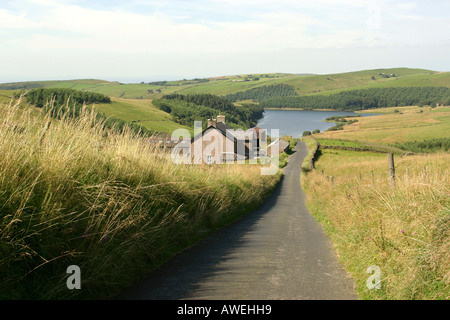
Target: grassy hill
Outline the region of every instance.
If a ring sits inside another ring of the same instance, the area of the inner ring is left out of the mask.
[[[225,76],[205,79],[201,81],[190,80],[168,81],[163,84],[143,83],[126,84],[118,82],[110,82],[102,80],[41,81],[0,84],[0,90],[8,90],[27,89],[44,87],[49,88],[68,88],[98,92],[113,97],[132,99],[152,99],[166,94],[177,93],[183,94],[196,93],[207,93],[219,95],[234,93],[272,84],[285,83],[293,87],[300,95],[321,93],[327,94],[346,89],[398,86],[445,86],[450,87],[450,73],[421,69],[398,68],[379,69],[324,75],[301,75],[281,73]],[[396,77],[385,77],[395,73]]]
[[[342,87],[333,89],[329,86],[322,91],[313,92],[312,94],[316,94],[327,95],[341,92],[342,91],[346,91],[358,89],[380,88],[397,87],[414,87],[439,86],[450,87],[450,72],[440,73],[431,72],[427,73],[407,74],[394,78],[380,78],[380,76],[376,76],[376,80],[371,80],[362,77],[357,80],[356,77],[348,77],[342,80],[338,77],[337,81],[338,85],[344,83]],[[347,83],[352,83],[356,86],[348,86]]]
[[[16,90],[38,88],[69,88],[79,90],[91,91],[101,93],[113,97],[129,99],[151,99],[160,97],[166,94],[178,93],[182,94],[195,93],[209,93],[219,95],[250,89],[257,86],[261,86],[269,84],[282,82],[288,79],[298,77],[298,76],[287,74],[274,74],[272,75],[266,75],[258,81],[250,80],[249,75],[212,78],[207,82],[197,82],[189,80],[169,81],[164,84],[134,83],[127,84],[116,82],[110,82],[102,80],[78,80],[56,81],[46,81],[24,82],[0,84],[0,90]]]
[[[186,128],[175,122],[170,115],[158,109],[152,104],[152,100],[171,93],[187,94],[202,93],[226,96],[225,95],[278,84],[284,84],[290,86],[300,95],[326,95],[347,90],[387,87],[434,86],[450,87],[450,72],[438,72],[424,69],[395,68],[391,69],[379,69],[324,75],[275,73],[267,74],[254,74],[223,76],[204,79],[197,79],[172,81],[146,82],[128,84],[94,79],[54,81],[41,81],[10,83],[0,84],[0,101],[8,101],[15,91],[36,88],[68,88],[77,90],[97,92],[111,97],[113,101],[109,104],[96,105],[97,111],[128,121],[135,121],[147,128],[159,132],[172,132],[175,128]]]
[[[15,91],[9,90],[1,90],[0,93],[0,103],[5,102],[9,102],[14,94]]]
[[[136,123],[150,130],[158,132],[165,132],[170,133],[177,129],[184,128],[182,129],[192,130],[194,129],[176,123],[169,114],[153,106],[151,100],[145,99],[139,100],[116,98],[112,98],[112,103],[106,104],[98,104],[94,106],[95,110],[100,113],[127,121]]]
[[[413,107],[401,107],[378,109],[368,112],[374,112],[378,113],[385,112],[389,115],[382,115],[367,117],[359,117],[358,122],[345,126],[344,130],[332,131],[328,131],[318,134],[316,138],[349,139],[387,144],[418,140],[449,137],[450,127],[450,107],[438,107],[434,108],[426,107]]]
[[[19,90],[24,89],[24,90],[36,88],[66,88],[70,89],[81,90],[96,91],[99,87],[104,86],[114,85],[120,83],[101,80],[85,79],[87,80],[66,80],[44,81],[18,82],[12,83],[8,83],[0,84],[0,90]]]

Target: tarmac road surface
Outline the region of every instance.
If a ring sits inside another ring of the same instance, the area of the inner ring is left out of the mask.
[[[284,170],[284,176],[278,188],[260,208],[175,256],[165,264],[135,284],[125,289],[114,299],[159,300],[197,299],[214,300],[340,300],[359,299],[354,289],[354,281],[339,263],[330,241],[319,224],[309,213],[305,204],[305,196],[300,185],[301,164],[307,153],[307,146],[299,141]]]

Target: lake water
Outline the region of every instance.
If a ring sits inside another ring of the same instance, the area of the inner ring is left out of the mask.
[[[301,138],[304,131],[313,131],[318,129],[322,132],[335,125],[335,122],[324,122],[325,119],[332,116],[358,115],[354,112],[332,111],[316,111],[294,110],[265,110],[264,117],[258,121],[257,126],[266,130],[279,129],[280,136],[286,135]],[[360,114],[363,116],[370,116],[374,114]],[[271,136],[270,132],[267,133]]]

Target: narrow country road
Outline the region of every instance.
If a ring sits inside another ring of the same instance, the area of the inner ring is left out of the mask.
[[[338,262],[329,240],[320,226],[307,210],[305,203],[305,196],[300,186],[301,164],[308,151],[304,142],[299,142],[289,160],[283,179],[275,193],[260,208],[176,256],[160,268],[147,276],[144,280],[124,290],[116,299],[143,299],[174,300],[178,299],[239,300],[325,300],[358,299],[354,289],[354,282]]]

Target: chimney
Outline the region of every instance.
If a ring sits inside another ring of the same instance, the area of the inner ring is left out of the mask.
[[[208,119],[207,126],[208,127],[212,126],[215,127],[216,127],[216,119]]]
[[[218,115],[217,118],[217,122],[220,123],[220,122],[225,124],[225,116],[223,115]]]

